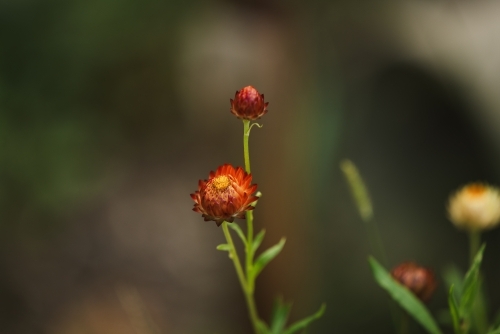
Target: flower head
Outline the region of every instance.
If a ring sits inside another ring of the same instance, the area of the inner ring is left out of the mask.
[[[267,113],[268,102],[264,102],[264,94],[260,94],[254,87],[250,86],[246,86],[239,91],[236,91],[234,100],[230,98],[231,108],[231,113],[237,117],[244,120],[248,120],[252,121],[258,119]]]
[[[392,270],[391,274],[393,278],[413,292],[419,299],[425,302],[429,300],[433,293],[437,285],[434,274],[430,269],[420,266],[413,262],[404,262]]]
[[[494,228],[500,221],[500,193],[497,188],[480,183],[472,183],[463,187],[450,197],[448,207],[449,219],[458,227],[470,231],[477,231]]]
[[[257,184],[251,185],[252,175],[247,173],[240,167],[235,168],[229,164],[225,164],[217,168],[215,172],[211,171],[208,180],[199,181],[198,189],[195,193],[190,195],[195,202],[193,211],[201,213],[205,221],[215,221],[218,227],[224,221],[233,222],[234,218],[243,218],[246,211],[255,209],[251,204],[259,198],[254,195],[257,188]]]

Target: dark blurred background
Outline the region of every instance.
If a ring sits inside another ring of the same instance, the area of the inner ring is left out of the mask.
[[[274,297],[281,295],[294,303],[292,321],[316,311],[322,301],[329,305],[323,318],[311,327],[310,333],[393,333],[386,294],[374,283],[366,260],[370,251],[368,239],[338,165],[345,157],[357,164],[369,188],[391,267],[409,259],[434,268],[438,276],[450,262],[465,270],[467,263],[467,238],[446,220],[445,202],[452,191],[465,183],[478,180],[500,185],[500,3],[492,1],[402,1],[394,2],[332,1],[187,1],[75,0],[67,1],[1,0],[0,9],[0,334],[251,333],[244,302],[231,262],[214,247],[223,241],[222,230],[191,211],[197,182],[224,162],[242,166],[242,123],[229,113],[229,100],[239,88],[253,84],[269,101],[269,113],[260,121],[265,127],[251,131],[252,173],[263,195],[256,213],[256,229],[267,228],[266,248],[286,235],[287,244],[281,255],[263,272],[257,283],[258,306],[262,317],[268,319]],[[500,309],[500,270],[498,263],[500,232],[499,228],[483,235],[488,244],[483,267],[492,308]],[[436,315],[446,306],[446,287],[442,280],[430,307]]]

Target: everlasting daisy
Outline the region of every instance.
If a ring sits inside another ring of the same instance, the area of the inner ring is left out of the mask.
[[[450,197],[448,208],[449,216],[450,220],[459,228],[474,232],[494,228],[500,221],[500,193],[497,188],[481,183],[472,183],[463,187]]]
[[[251,174],[246,173],[240,166],[236,168],[229,164],[225,164],[217,168],[216,172],[210,172],[208,180],[199,181],[198,189],[195,193],[190,195],[195,202],[193,211],[201,213],[205,221],[215,221],[218,227],[224,221],[233,222],[235,218],[244,218],[245,212],[254,208],[251,204],[259,198],[254,195],[257,188],[257,184],[251,185],[252,178]]]

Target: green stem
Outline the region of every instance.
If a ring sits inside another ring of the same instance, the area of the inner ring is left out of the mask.
[[[244,150],[244,154],[245,170],[248,174],[249,173],[251,172],[250,167],[249,148],[248,139],[249,141],[250,129],[250,121],[248,120],[243,120],[244,130],[243,140]]]
[[[249,287],[252,294],[254,289],[254,280],[252,272],[253,270],[253,259],[254,255],[252,250],[253,238],[253,212],[250,210],[246,212],[247,230],[246,267],[246,273],[249,280]],[[243,120],[244,129],[243,140],[244,154],[245,170],[247,173],[251,173],[250,163],[249,146],[250,124],[250,120]]]
[[[246,258],[246,272],[249,282],[248,281],[250,291],[253,295],[254,288],[253,265],[253,259],[254,257],[252,245],[253,243],[253,215],[252,211],[246,211],[247,229],[247,233]]]
[[[249,283],[245,277],[236,249],[227,225],[228,223],[224,221],[222,225],[223,230],[227,243],[230,247],[229,252],[229,256],[232,260],[234,264],[240,284],[242,288],[245,298],[249,312],[249,316],[255,333],[259,334],[259,326],[258,328],[259,319],[256,308],[253,294],[253,290],[249,287],[254,284],[253,283],[254,278],[250,276],[248,278],[252,283],[251,285]]]
[[[405,311],[404,310],[401,319],[401,321],[400,334],[408,334],[409,332],[409,317],[407,312]]]
[[[254,254],[252,244],[253,246],[253,212],[250,210],[246,212],[247,232],[246,257],[246,275],[248,282],[246,294],[248,307],[249,307],[250,317],[254,326],[256,333],[258,332],[257,324],[258,318],[254,298],[255,278],[253,274],[253,264]],[[245,165],[245,170],[247,173],[251,173],[249,149],[250,124],[250,120],[243,120],[244,131],[243,132],[244,161]]]
[[[488,319],[487,315],[486,304],[483,287],[480,285],[479,291],[475,298],[476,298],[474,306],[473,305],[472,316],[473,324],[476,330],[481,333],[486,332],[488,324]],[[469,237],[470,265],[472,266],[474,259],[478,252],[480,247],[481,241],[481,232],[477,231],[469,231]],[[480,271],[477,278],[482,282],[481,276],[482,276]]]
[[[389,266],[388,259],[385,250],[382,238],[377,224],[374,218],[370,218],[369,220],[365,222],[367,227],[368,236],[372,245],[373,251],[378,254],[382,262],[385,266]]]
[[[246,294],[247,287],[247,283],[236,249],[230,233],[229,232],[227,224],[229,223],[225,222],[225,220],[222,224],[224,235],[226,239],[227,244],[230,246],[229,255],[233,262],[237,273],[238,278],[243,289]]]
[[[475,257],[477,253],[479,250],[481,239],[481,235],[479,231],[473,231],[469,232],[469,240],[470,260],[470,265],[472,265]]]

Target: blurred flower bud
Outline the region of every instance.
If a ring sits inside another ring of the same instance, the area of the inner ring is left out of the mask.
[[[477,231],[494,228],[500,221],[500,193],[498,189],[481,183],[472,183],[463,187],[454,194],[450,196],[448,207],[449,219],[459,228],[469,231]]]
[[[237,117],[244,120],[248,120],[252,121],[258,119],[267,113],[268,102],[264,102],[264,94],[260,94],[255,88],[251,86],[247,86],[236,92],[234,100],[230,98],[231,108],[231,113]]]
[[[392,270],[391,274],[393,278],[403,285],[415,294],[418,298],[424,302],[427,302],[431,297],[437,285],[434,274],[430,269],[420,266],[413,262],[404,262]]]

